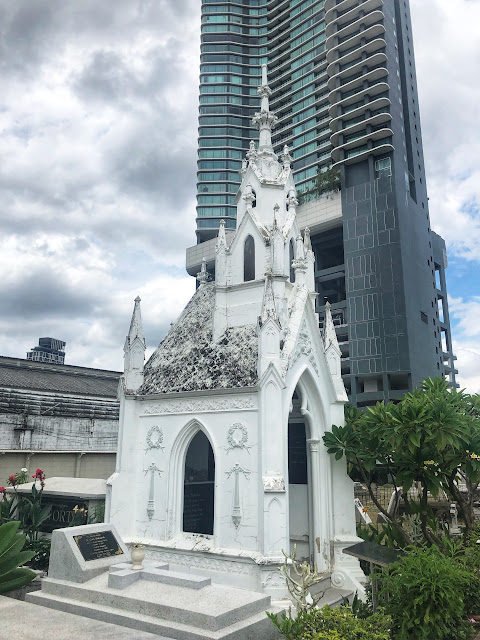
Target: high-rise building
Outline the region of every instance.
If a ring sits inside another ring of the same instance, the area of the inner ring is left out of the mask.
[[[189,273],[197,272],[203,256],[212,264],[212,239],[217,235],[220,219],[226,220],[226,228],[235,229],[236,193],[241,180],[240,169],[254,132],[251,121],[260,104],[257,92],[262,63],[268,64],[269,84],[273,92],[270,105],[278,119],[273,138],[276,153],[289,145],[297,188],[302,200],[297,215],[311,231],[316,260],[317,309],[322,319],[326,299],[331,303],[343,354],[342,372],[351,401],[359,406],[401,397],[427,376],[446,375],[456,385],[445,282],[446,244],[430,228],[409,5],[406,0],[202,0],[197,226],[197,246],[186,252]],[[312,199],[317,174],[331,167],[338,175],[341,191]]]
[[[27,353],[27,359],[38,362],[64,364],[65,358],[65,350],[66,343],[60,340],[47,337],[39,338],[39,344]]]

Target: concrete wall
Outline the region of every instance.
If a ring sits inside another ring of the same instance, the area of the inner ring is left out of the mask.
[[[19,472],[21,468],[27,468],[29,476],[33,475],[36,469],[40,468],[45,472],[47,477],[79,477],[108,479],[115,467],[115,452],[85,453],[74,452],[14,451],[0,451],[0,486],[5,485],[10,474]]]

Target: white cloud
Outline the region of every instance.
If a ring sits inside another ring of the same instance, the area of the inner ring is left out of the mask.
[[[411,0],[413,30],[427,179],[430,200],[429,205],[433,228],[446,239],[450,253],[458,255],[470,260],[480,260],[480,142],[478,120],[478,106],[480,102],[480,40],[478,36],[478,25],[480,21],[480,3],[469,0]]]
[[[458,360],[458,371],[459,369],[458,381],[462,388],[466,388],[471,393],[480,393],[480,296],[476,296],[472,299],[467,301],[461,298],[455,298],[449,297],[449,310],[451,315],[453,315],[457,322],[454,333],[453,348]]]
[[[18,0],[14,3],[0,3],[0,69],[3,93],[0,97],[0,233],[0,354],[24,357],[40,336],[50,335],[67,341],[67,363],[117,369],[122,366],[122,349],[135,295],[142,295],[146,337],[150,348],[156,345],[194,291],[194,280],[185,274],[185,247],[195,243],[195,181],[200,3],[196,0],[157,1],[153,2],[66,0],[58,5],[43,3],[40,9],[27,0]]]

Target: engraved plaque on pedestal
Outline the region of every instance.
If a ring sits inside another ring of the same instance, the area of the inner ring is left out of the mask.
[[[74,536],[74,539],[85,561],[89,561],[124,554],[116,538],[111,530],[101,531]]]

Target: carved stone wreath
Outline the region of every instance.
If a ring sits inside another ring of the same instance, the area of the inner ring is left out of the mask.
[[[147,433],[146,440],[147,450],[156,449],[160,449],[163,451],[165,447],[162,444],[164,439],[163,435],[163,431],[160,427],[156,426],[152,426]]]
[[[247,450],[251,448],[251,446],[247,445],[248,437],[248,431],[245,425],[241,423],[234,423],[229,429],[227,435],[227,441],[230,446],[226,448],[227,452],[232,449],[238,448]]]

